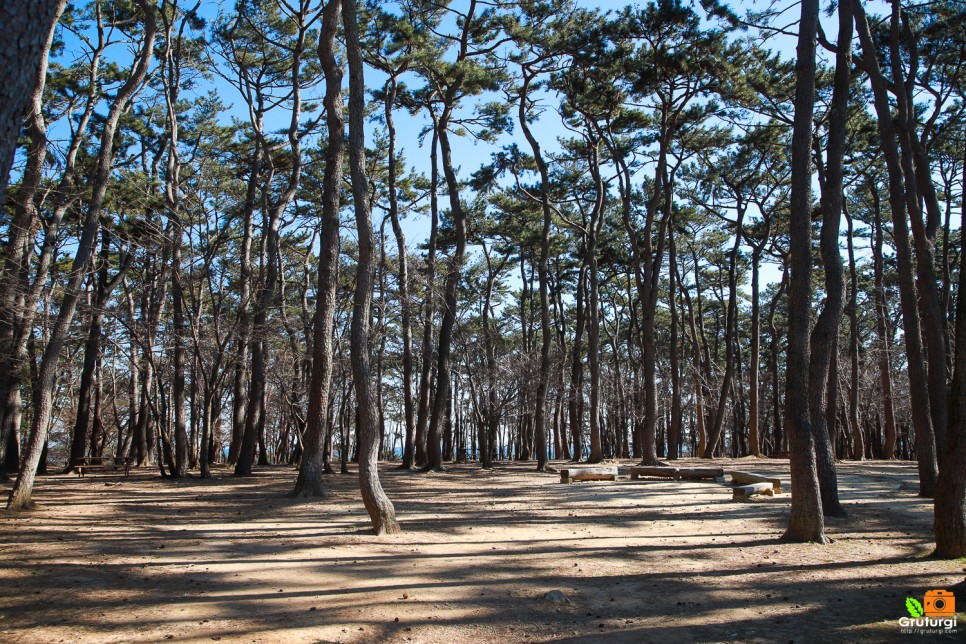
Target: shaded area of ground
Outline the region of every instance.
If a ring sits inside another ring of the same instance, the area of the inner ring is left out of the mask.
[[[931,560],[931,503],[916,496],[914,463],[841,463],[840,490],[851,517],[828,522],[832,545],[781,544],[790,495],[746,503],[732,503],[729,488],[712,482],[630,481],[560,484],[558,475],[533,473],[531,464],[503,465],[491,471],[460,465],[442,473],[414,474],[386,467],[382,475],[406,532],[394,537],[373,537],[352,476],[331,475],[332,498],[306,502],[286,498],[296,472],[280,467],[241,480],[219,470],[214,479],[165,482],[150,474],[45,477],[37,484],[38,511],[0,517],[0,640],[7,642],[118,641],[374,642],[658,641],[910,641],[898,631],[906,598],[962,581],[965,562]],[[788,479],[787,461],[743,459],[720,464]],[[563,590],[572,603],[558,604],[543,599],[553,589]]]

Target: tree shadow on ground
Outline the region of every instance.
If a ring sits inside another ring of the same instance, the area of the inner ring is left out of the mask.
[[[163,482],[143,473],[125,476],[47,477],[38,489],[39,511],[0,517],[0,638],[47,641],[63,638],[93,641],[219,638],[252,641],[464,641],[703,641],[906,640],[897,630],[905,599],[956,578],[962,564],[929,560],[930,505],[902,487],[915,480],[914,465],[889,463],[841,467],[843,496],[851,517],[829,523],[833,545],[780,543],[788,508],[788,495],[758,503],[732,503],[728,488],[709,482],[627,482],[562,485],[522,464],[507,464],[487,473],[468,465],[425,478],[389,469],[382,476],[407,532],[397,537],[371,537],[353,476],[328,476],[332,498],[308,501],[285,498],[296,474],[289,468],[271,468],[254,477]],[[740,463],[740,468],[787,477],[787,463]],[[558,605],[543,598],[551,589],[562,589],[572,603]]]

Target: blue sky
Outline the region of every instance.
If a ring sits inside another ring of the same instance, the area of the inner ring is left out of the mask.
[[[524,150],[530,149],[516,127],[513,132],[502,134],[494,144],[481,143],[468,138],[452,137],[454,150],[453,157],[461,178],[466,178],[490,159],[491,154],[506,145],[515,142]],[[398,135],[398,148],[404,152],[407,166],[427,175],[429,174],[429,136],[421,143],[419,135],[429,121],[421,115],[414,117],[399,109],[396,116]],[[543,115],[533,128],[546,153],[551,154],[558,148],[557,138],[569,135],[562,126],[552,103],[548,101]],[[203,79],[195,90],[200,93],[208,92],[213,86],[229,109],[224,118],[247,119],[247,110],[241,96],[230,84],[215,75],[208,86]],[[410,248],[414,248],[428,237],[429,226],[428,215],[417,215],[406,220],[404,224]],[[201,14],[212,24],[220,12],[230,14],[235,0],[202,0]],[[584,7],[605,10],[619,10],[628,4],[618,0],[602,0],[591,2],[585,0],[580,2]],[[779,36],[772,41],[772,46],[789,58],[794,55],[794,43],[791,38]],[[284,109],[280,109],[268,119],[269,126],[281,127],[287,124],[288,115]],[[385,76],[367,67],[367,86],[381,87]],[[778,270],[772,266],[763,271],[763,285],[781,278]],[[418,86],[421,82],[411,73],[406,80],[412,86]],[[797,5],[789,13],[787,23],[794,24]],[[370,123],[368,132],[370,142],[378,125]],[[736,10],[742,13],[746,8],[746,4],[734,3]],[[377,227],[382,213],[375,213]],[[498,95],[486,97],[491,100],[502,98]],[[466,0],[458,0],[457,6],[466,4]],[[441,207],[445,209],[445,199],[441,199]],[[351,235],[353,231],[346,229],[344,234]]]

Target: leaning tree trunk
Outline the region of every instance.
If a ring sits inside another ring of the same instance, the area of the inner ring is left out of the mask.
[[[0,24],[4,25],[6,35],[0,48],[0,211],[3,207],[8,179],[12,167],[25,110],[37,84],[38,76],[37,71],[47,57],[50,49],[52,28],[58,19],[66,4],[65,0],[7,0],[0,8]]]
[[[818,0],[803,0],[798,36],[791,167],[790,228],[790,269],[788,311],[788,335],[786,387],[786,429],[788,436],[793,493],[788,526],[783,538],[790,541],[826,543],[816,462],[814,437],[809,418],[807,381],[804,367],[809,360],[808,331],[810,312],[811,232],[811,178],[810,157],[816,76],[815,51],[819,9]]]
[[[325,154],[322,201],[322,227],[318,265],[317,305],[313,320],[312,359],[305,433],[303,440],[303,452],[293,496],[301,497],[324,496],[329,494],[322,479],[324,473],[323,444],[326,437],[325,416],[327,405],[331,406],[330,391],[333,362],[332,344],[338,275],[340,192],[342,181],[344,134],[343,108],[341,92],[343,72],[335,56],[335,40],[339,25],[342,6],[340,0],[330,0],[324,10],[318,52],[325,79],[324,103],[328,136]]]
[[[92,253],[100,216],[103,208],[114,160],[114,137],[121,117],[126,111],[145,80],[152,58],[156,33],[156,7],[147,0],[137,0],[144,14],[143,41],[131,75],[118,92],[105,120],[91,188],[91,194],[81,234],[58,315],[42,357],[35,386],[36,401],[25,455],[17,479],[11,492],[7,507],[11,510],[28,509],[32,504],[31,496],[36,473],[47,439],[52,412],[59,358],[66,341],[87,272],[88,263]]]
[[[24,282],[29,270],[32,243],[31,238],[39,215],[36,197],[42,183],[48,148],[47,126],[44,114],[44,96],[50,49],[56,30],[57,23],[66,5],[66,0],[59,0],[53,17],[48,20],[46,37],[27,98],[26,129],[30,140],[27,152],[27,162],[22,174],[12,218],[8,225],[8,234],[0,276],[0,479],[6,478],[8,472],[19,468],[19,433],[19,421],[21,417],[21,374],[26,357],[26,344],[36,307],[34,301],[39,295],[38,286],[46,280],[41,280],[25,291]],[[79,121],[63,175],[72,177],[77,144],[89,120],[90,110]],[[0,178],[0,210],[3,210],[4,194],[9,165]],[[45,245],[48,267],[54,246],[52,242]],[[96,55],[90,64],[92,71],[98,68]],[[21,123],[18,114],[14,142]],[[12,66],[4,66],[4,72],[14,71]],[[14,106],[4,101],[1,109]],[[40,7],[48,3],[33,3]],[[0,115],[0,122],[5,119],[6,115]],[[38,275],[47,273],[41,269]]]
[[[931,421],[938,460],[942,460],[945,450],[945,440],[948,410],[947,393],[947,366],[945,318],[942,314],[936,272],[935,245],[941,214],[931,174],[929,161],[921,141],[916,135],[917,125],[915,96],[919,67],[919,51],[908,22],[908,18],[898,0],[892,0],[888,46],[895,104],[900,167],[905,180],[904,191],[906,210],[910,220],[916,263],[916,282],[922,335],[925,346]],[[922,215],[924,205],[927,212],[925,224]]]
[[[373,257],[374,242],[365,165],[365,92],[362,59],[356,13],[356,0],[343,0],[345,9],[343,17],[349,73],[349,150],[352,191],[358,232],[358,259],[350,336],[350,350],[358,413],[357,418],[361,443],[358,447],[360,485],[364,503],[372,522],[375,535],[400,533],[393,505],[381,486],[378,471],[380,435],[370,374],[370,320],[374,266]]]
[[[922,341],[923,336],[919,316],[918,294],[913,265],[913,256],[908,227],[903,172],[899,157],[896,129],[886,86],[880,72],[877,57],[878,50],[872,38],[867,18],[860,2],[854,2],[855,22],[869,74],[877,117],[877,125],[882,152],[886,163],[889,180],[889,200],[893,216],[894,242],[899,280],[899,290],[907,358],[908,379],[910,383],[910,399],[920,482],[919,495],[927,498],[935,495],[938,473],[935,437],[933,430],[929,391],[918,383],[929,383]]]
[[[808,366],[808,383],[810,420],[816,441],[816,452],[823,511],[826,516],[845,516],[846,512],[839,501],[833,441],[831,437],[834,427],[829,427],[826,421],[827,417],[835,418],[834,413],[826,416],[826,406],[836,406],[837,378],[831,375],[830,362],[838,359],[836,352],[838,334],[844,307],[845,284],[839,247],[839,231],[843,208],[843,162],[852,58],[851,54],[852,24],[851,0],[840,0],[838,11],[839,20],[838,43],[830,115],[826,177],[822,199],[823,218],[820,241],[820,251],[824,268],[826,300],[810,337],[810,360]]]
[[[168,143],[165,182],[165,204],[172,222],[170,240],[171,258],[172,327],[171,332],[173,360],[172,404],[174,409],[175,469],[173,477],[182,478],[187,476],[189,465],[189,442],[186,425],[185,397],[186,393],[185,358],[185,299],[182,278],[182,243],[184,228],[181,209],[180,160],[178,147],[180,132],[178,116],[182,58],[181,54],[182,34],[173,35],[174,22],[162,15],[164,22],[163,36],[165,45],[161,75],[165,98]],[[196,421],[196,413],[191,416]]]

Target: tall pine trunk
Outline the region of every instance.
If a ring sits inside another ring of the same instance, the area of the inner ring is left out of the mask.
[[[885,82],[880,73],[877,58],[878,51],[872,37],[868,21],[860,2],[854,2],[855,21],[873,93],[879,137],[888,172],[889,200],[892,212],[894,244],[898,269],[900,300],[904,329],[913,426],[915,435],[920,483],[919,496],[931,498],[935,495],[938,473],[938,467],[935,436],[933,429],[929,390],[919,384],[929,382],[922,341],[923,337],[919,314],[919,296],[914,272],[912,246],[910,240],[905,185],[911,178],[904,175],[899,155],[896,129]]]
[[[381,486],[378,471],[380,432],[370,373],[370,322],[374,267],[374,241],[365,164],[365,92],[362,60],[356,11],[356,0],[344,0],[344,22],[349,73],[349,155],[353,202],[357,225],[359,251],[350,335],[350,350],[358,413],[357,420],[361,444],[358,445],[360,485],[364,503],[377,535],[397,533],[401,531],[395,516],[394,507]]]
[[[333,364],[333,334],[338,276],[340,193],[341,188],[344,144],[344,129],[342,91],[343,72],[336,58],[336,39],[342,7],[341,0],[330,0],[323,11],[321,31],[318,48],[318,55],[325,78],[325,94],[323,100],[326,116],[327,140],[321,201],[322,215],[317,287],[317,300],[312,329],[312,356],[305,433],[298,477],[292,495],[299,497],[325,496],[329,493],[321,478],[326,471],[323,450],[332,438],[326,430],[326,408],[334,412],[334,404],[330,394]]]
[[[790,541],[826,543],[816,463],[815,442],[809,418],[807,379],[805,366],[809,363],[808,328],[810,316],[811,228],[811,160],[810,156],[816,77],[815,55],[819,8],[818,0],[802,0],[796,66],[797,77],[794,104],[794,122],[792,139],[790,217],[790,268],[788,314],[788,337],[785,409],[791,468],[791,484],[796,493],[792,497],[790,519],[783,538]]]

